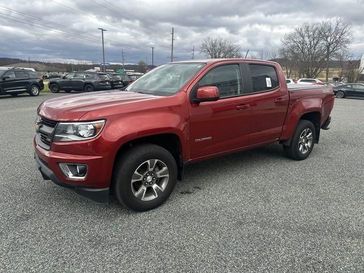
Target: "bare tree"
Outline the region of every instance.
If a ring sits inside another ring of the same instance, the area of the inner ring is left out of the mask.
[[[207,57],[212,58],[234,58],[241,57],[241,55],[240,51],[241,51],[240,47],[234,44],[230,41],[222,38],[213,38],[209,37],[204,40],[203,41],[200,47],[200,52],[206,55]]]
[[[351,30],[350,25],[346,23],[340,18],[337,18],[333,20],[328,20],[321,23],[319,27],[320,34],[323,44],[325,48],[326,68],[326,82],[328,81],[329,69],[329,64],[332,59],[338,56],[343,55],[341,53],[346,50],[350,42],[351,34]]]
[[[294,32],[289,34],[284,37],[282,41],[283,45],[283,49],[285,53],[287,58],[293,62],[297,63],[297,65],[299,76],[311,77],[315,78],[323,70],[324,64],[325,51],[322,43],[318,24],[304,24],[303,26],[296,28]]]
[[[285,36],[282,40],[283,47],[280,52],[284,52],[284,57],[297,67],[299,76],[316,78],[326,67],[326,80],[328,80],[328,74],[329,62],[339,56],[339,53],[343,52],[347,47],[350,41],[350,26],[346,24],[340,19],[336,19],[333,21],[325,21],[321,23],[311,24],[305,24],[297,28],[291,33]]]
[[[147,69],[147,64],[143,61],[142,60],[138,62],[138,64],[137,71],[142,73],[146,73]]]

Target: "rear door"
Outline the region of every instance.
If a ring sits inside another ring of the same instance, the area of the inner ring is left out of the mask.
[[[27,71],[20,71],[15,70],[14,73],[15,73],[17,89],[18,88],[22,90],[26,90],[28,91],[30,86],[29,85],[29,75]]]
[[[285,83],[280,83],[277,68],[272,65],[257,63],[249,63],[246,67],[244,78],[247,85],[243,98],[244,111],[246,116],[246,121],[240,132],[244,135],[245,141],[248,146],[252,146],[276,141],[280,138],[289,103],[289,97],[287,88]]]
[[[23,91],[18,89],[20,89],[17,83],[16,77],[14,72],[15,71],[11,70],[9,71],[8,71],[2,75],[2,84],[4,92],[9,93],[14,92],[21,91]]]

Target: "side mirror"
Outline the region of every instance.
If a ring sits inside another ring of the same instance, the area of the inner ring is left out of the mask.
[[[5,81],[9,79],[11,78],[9,76],[5,76],[1,79]]]
[[[209,101],[217,101],[219,98],[219,89],[215,86],[206,86],[202,87],[199,87],[197,90],[195,97],[193,98],[193,102],[197,103]]]

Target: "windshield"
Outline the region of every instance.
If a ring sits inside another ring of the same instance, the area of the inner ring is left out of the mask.
[[[9,70],[7,69],[0,69],[0,77],[7,71]]]
[[[130,91],[158,95],[171,95],[177,93],[183,85],[189,81],[206,63],[171,63],[159,67],[146,74],[130,85],[127,89],[127,91]]]

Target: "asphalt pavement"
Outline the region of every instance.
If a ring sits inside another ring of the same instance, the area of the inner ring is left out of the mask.
[[[285,158],[279,144],[194,164],[186,168],[184,181],[178,183],[169,200],[161,207],[145,213],[134,213],[122,207],[115,201],[108,204],[99,204],[84,198],[69,190],[43,180],[34,163],[32,141],[36,109],[40,102],[56,95],[52,94],[41,94],[38,98],[25,95],[17,97],[0,97],[0,272],[364,272],[364,100],[348,99],[337,99],[334,107],[332,125],[330,131],[322,131],[320,142],[307,160],[298,162]]]

